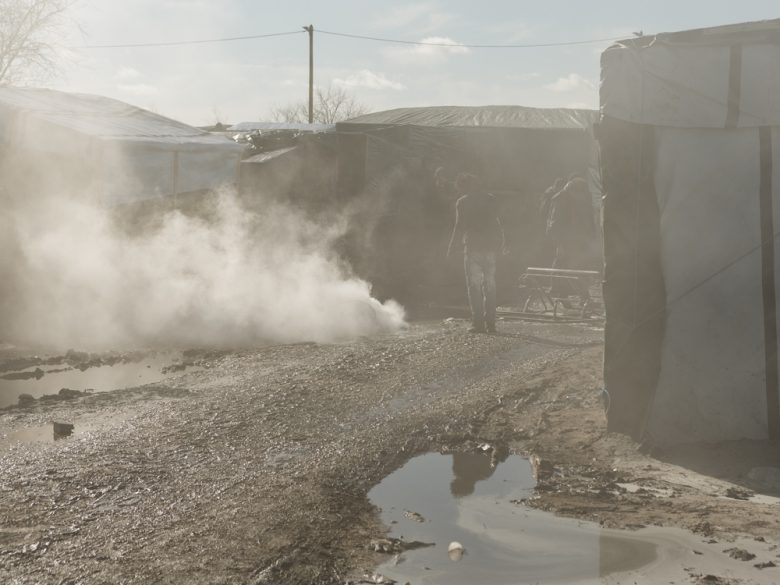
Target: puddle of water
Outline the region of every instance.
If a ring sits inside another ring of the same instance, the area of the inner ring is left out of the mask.
[[[19,444],[25,444],[50,443],[63,440],[67,441],[90,433],[102,431],[120,424],[135,416],[137,412],[130,410],[111,416],[96,415],[79,417],[72,422],[73,426],[71,434],[65,435],[55,433],[54,423],[23,428],[7,433],[0,433],[0,450],[9,448]]]
[[[65,365],[39,366],[29,368],[12,374],[29,373],[37,375],[26,379],[0,379],[0,408],[16,404],[20,395],[28,394],[37,399],[44,395],[56,394],[63,388],[81,391],[89,389],[96,392],[101,392],[153,383],[182,373],[181,369],[163,372],[163,368],[169,367],[181,358],[181,354],[171,353],[161,353],[148,356],[137,362],[119,363],[88,368],[82,371]],[[186,371],[193,371],[197,367],[188,367]]]
[[[380,566],[377,572],[401,583],[463,585],[505,585],[523,583],[559,583],[576,584],[614,582],[648,583],[667,582],[672,579],[688,579],[697,566],[706,574],[720,569],[732,575],[753,569],[731,561],[717,547],[705,544],[695,535],[677,529],[646,528],[636,532],[601,529],[597,524],[564,518],[523,506],[516,501],[531,495],[535,484],[531,464],[524,458],[512,455],[492,468],[490,456],[482,454],[426,454],[413,459],[370,491],[369,499],[380,508],[382,521],[391,528],[389,537],[435,544],[429,547],[406,551]],[[453,541],[465,547],[465,554],[458,560],[451,559],[447,549]]]

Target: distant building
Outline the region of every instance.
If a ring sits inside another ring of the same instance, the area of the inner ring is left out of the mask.
[[[7,189],[29,192],[73,193],[111,205],[130,203],[185,193],[210,190],[237,182],[239,161],[245,148],[230,140],[110,98],[42,89],[0,87],[0,182]]]
[[[486,188],[498,198],[511,255],[501,259],[498,277],[500,303],[518,303],[517,278],[526,266],[546,263],[540,245],[544,235],[544,222],[539,216],[540,197],[557,178],[576,174],[588,179],[593,191],[594,215],[600,198],[596,150],[593,127],[599,115],[595,110],[534,108],[511,106],[448,106],[404,108],[363,115],[335,125],[339,139],[339,188],[345,198],[362,202],[363,213],[356,223],[363,232],[353,234],[353,261],[360,272],[376,285],[378,295],[396,297],[407,303],[430,301],[441,303],[464,303],[461,268],[444,260],[454,216],[455,192],[451,185],[459,172],[479,174]],[[600,243],[593,240],[593,265],[600,267]]]

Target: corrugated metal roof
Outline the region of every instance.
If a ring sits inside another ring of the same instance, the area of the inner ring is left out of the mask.
[[[337,124],[337,130],[357,130],[360,125],[380,126],[385,125],[405,125],[447,127],[535,128],[540,129],[586,129],[591,127],[598,118],[598,112],[594,110],[554,108],[534,108],[519,106],[436,106],[434,107],[402,108],[367,114]]]
[[[234,146],[238,149],[244,148],[228,139],[117,100],[101,96],[61,92],[47,89],[31,88],[0,87],[0,122],[29,117],[94,138],[128,141]]]
[[[317,133],[330,132],[335,131],[335,124],[319,124],[297,123],[275,122],[243,122],[232,126],[227,131],[238,132],[265,131],[274,130],[286,130]]]

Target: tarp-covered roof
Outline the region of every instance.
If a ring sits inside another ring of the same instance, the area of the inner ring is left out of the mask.
[[[780,77],[777,73],[780,60],[780,19],[639,37],[616,43],[602,54],[601,112],[605,115],[625,121],[662,126],[710,128],[780,126]]]
[[[0,130],[6,140],[14,138],[8,135],[15,121],[33,119],[41,123],[72,131],[91,138],[107,140],[150,142],[171,144],[206,145],[243,148],[225,137],[212,134],[188,125],[114,99],[95,95],[68,93],[46,89],[30,88],[0,87]]]
[[[367,114],[336,124],[339,130],[357,130],[359,126],[367,125],[376,126],[409,125],[435,127],[478,127],[501,128],[552,129],[589,129],[597,119],[598,114],[595,110],[554,108],[534,108],[519,106],[436,106],[430,107],[402,108]]]
[[[767,20],[733,24],[704,28],[672,32],[667,32],[641,36],[620,41],[618,45],[642,45],[646,46],[656,41],[672,42],[683,44],[708,45],[727,43],[732,43],[736,41],[759,42],[780,42],[780,19]]]

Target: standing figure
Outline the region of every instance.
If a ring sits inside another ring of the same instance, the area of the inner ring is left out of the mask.
[[[496,285],[495,276],[498,252],[504,249],[504,235],[498,212],[498,204],[496,198],[484,190],[479,179],[475,175],[461,174],[456,180],[455,185],[457,192],[462,195],[456,202],[456,219],[448,249],[448,257],[451,255],[455,242],[460,241],[464,246],[464,263],[468,295],[472,316],[472,327],[469,332],[495,332],[496,304]]]
[[[555,255],[554,268],[563,269],[586,269],[590,267],[591,262],[590,258],[592,242],[595,230],[593,216],[593,209],[587,184],[584,179],[577,177],[568,182],[563,189],[552,197],[547,224],[547,234],[555,244]]]

